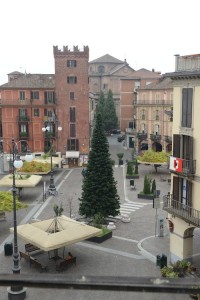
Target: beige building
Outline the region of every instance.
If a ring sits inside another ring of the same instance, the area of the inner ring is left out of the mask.
[[[166,77],[162,77],[155,83],[148,84],[144,87],[137,90],[137,98],[133,108],[135,108],[134,117],[136,123],[136,127],[137,133],[135,146],[136,152],[140,152],[142,150],[146,150],[150,148],[156,151],[163,151],[170,152],[172,143],[172,123],[173,101],[173,91],[172,80]]]
[[[89,62],[89,87],[90,91],[93,95],[93,98],[99,98],[100,91],[103,91],[106,95],[108,92],[110,88],[112,91],[115,104],[116,111],[119,121],[120,117],[120,79],[129,76],[133,75],[134,71],[125,60],[123,61],[115,58],[108,54],[107,54],[99,58]]]
[[[150,85],[150,84],[155,83],[159,81],[161,77],[160,72],[155,72],[154,70],[150,71],[145,69],[141,69],[134,72],[134,76],[129,76],[121,79],[120,84],[121,82],[120,91],[120,127],[121,131],[126,133],[126,148],[135,148],[135,141],[137,129],[136,124],[136,112],[138,93],[140,89]]]
[[[164,196],[164,202],[163,209],[169,213],[168,217],[170,234],[170,259],[172,263],[183,259],[192,260],[193,250],[193,236],[195,228],[200,227],[200,204],[199,200],[200,182],[200,162],[199,158],[200,150],[200,124],[199,120],[200,104],[200,54],[196,55],[176,56],[176,61],[175,72],[166,74],[173,80],[173,95],[174,99],[173,112],[173,151],[170,160],[169,168],[171,172],[171,194]]]

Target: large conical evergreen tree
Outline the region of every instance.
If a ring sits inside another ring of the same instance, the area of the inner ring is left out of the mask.
[[[118,119],[116,113],[116,111],[114,103],[113,94],[111,90],[109,90],[108,93],[107,98],[105,102],[104,113],[104,120],[103,118],[104,125],[104,129],[107,131],[112,131],[110,130],[114,129],[118,128]]]
[[[90,217],[94,218],[95,214],[100,214],[104,218],[110,215],[115,216],[119,214],[120,203],[119,202],[119,197],[117,193],[117,189],[116,185],[117,183],[114,179],[112,164],[109,151],[109,145],[106,137],[104,133],[102,123],[102,119],[100,114],[98,114],[96,120],[95,128],[94,129],[91,144],[91,151],[90,151],[86,175],[83,180],[82,193],[80,200],[80,205],[79,210],[80,214],[86,217]]]

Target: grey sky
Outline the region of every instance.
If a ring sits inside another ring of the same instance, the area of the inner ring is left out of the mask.
[[[54,73],[53,45],[58,45],[60,49],[64,45],[84,47],[88,45],[90,49],[90,61],[104,55],[109,54],[121,60],[126,59],[130,66],[135,69],[145,68],[150,70],[153,68],[157,71],[165,72],[174,71],[175,65],[174,54],[184,55],[200,53],[199,41],[197,39],[199,35],[199,18],[200,4],[199,0],[130,0],[75,0],[2,0],[0,5],[1,11],[0,26],[1,30],[0,65],[0,84],[7,82],[7,73],[18,71],[30,73]]]

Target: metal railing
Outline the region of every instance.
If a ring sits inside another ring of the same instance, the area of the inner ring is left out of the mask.
[[[172,143],[172,137],[167,135],[165,137],[165,142],[170,143]]]
[[[21,286],[37,288],[45,288],[73,290],[88,290],[92,293],[93,290],[114,291],[134,292],[159,293],[190,294],[196,294],[200,293],[199,278],[175,278],[171,279],[167,278],[147,277],[130,277],[126,276],[122,277],[108,276],[81,276],[77,277],[69,275],[70,276],[59,274],[47,274],[43,275],[37,274],[37,276],[33,275],[25,274],[16,275],[10,274],[0,274],[0,286]],[[59,294],[57,294],[58,298],[59,300]]]
[[[173,215],[177,216],[182,219],[191,224],[198,226],[200,225],[200,211],[199,211],[195,209],[190,206],[184,204],[179,201],[173,199],[173,195],[171,194],[169,195],[165,195],[163,198],[163,210],[164,210]]]
[[[153,141],[160,141],[161,139],[161,135],[157,134],[158,135],[154,134],[150,134],[150,139]]]
[[[29,122],[30,120],[29,116],[24,115],[22,116],[17,116],[17,122]]]
[[[137,133],[137,138],[140,140],[146,140],[147,138],[147,133]]]

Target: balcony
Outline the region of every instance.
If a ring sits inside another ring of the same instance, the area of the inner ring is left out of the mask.
[[[24,115],[20,116],[17,116],[17,122],[21,122],[19,123],[24,122],[29,122],[30,120],[30,118],[28,116]]]
[[[140,141],[148,139],[147,138],[147,133],[137,133],[137,137]]]
[[[172,137],[170,136],[165,136],[165,142],[171,144],[172,144]]]
[[[192,225],[196,226],[200,226],[200,211],[197,210],[176,200],[173,199],[173,195],[165,195],[163,198],[163,210],[167,211],[167,212],[180,218]]]
[[[19,138],[20,140],[25,139],[23,140],[29,139],[29,133],[27,132],[19,132]]]
[[[134,128],[126,128],[125,131],[126,133],[135,135],[136,133],[136,129]]]
[[[180,158],[175,158],[177,157],[170,156],[169,161],[169,170],[173,173],[174,173],[189,177],[189,176],[193,176],[196,172],[196,160],[188,160]]]
[[[157,134],[150,134],[150,139],[154,142],[160,142],[161,138],[161,135]]]

